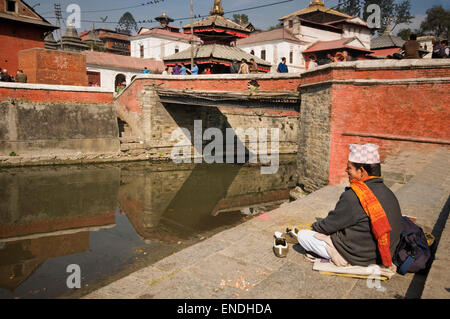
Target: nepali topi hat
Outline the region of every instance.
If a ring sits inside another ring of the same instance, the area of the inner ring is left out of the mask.
[[[349,144],[350,152],[348,160],[353,163],[364,164],[380,164],[380,158],[378,150],[380,146],[373,144],[358,145],[356,144]]]

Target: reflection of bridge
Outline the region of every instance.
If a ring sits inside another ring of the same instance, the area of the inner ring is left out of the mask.
[[[186,238],[192,235],[213,230],[218,227],[235,224],[243,217],[240,211],[246,208],[253,208],[276,204],[289,200],[289,189],[295,186],[295,165],[291,163],[281,164],[277,174],[271,175],[260,175],[260,167],[252,167],[233,165],[199,165],[185,169],[162,171],[154,170],[150,172],[149,168],[129,169],[122,172],[122,184],[119,197],[120,205],[140,236],[146,239],[174,240],[181,237]],[[219,214],[226,211],[231,214]]]

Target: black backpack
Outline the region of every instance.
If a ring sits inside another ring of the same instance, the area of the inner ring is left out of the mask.
[[[403,216],[402,218],[403,230],[399,243],[396,249],[393,261],[397,268],[397,272],[404,275],[408,272],[415,273],[426,268],[427,264],[431,257],[431,251],[428,245],[426,237],[422,229],[414,223],[407,217]]]

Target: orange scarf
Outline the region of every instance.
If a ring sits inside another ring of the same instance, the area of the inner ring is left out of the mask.
[[[372,231],[378,243],[378,249],[380,253],[383,265],[387,267],[392,266],[392,260],[390,250],[390,233],[392,229],[390,225],[385,212],[377,198],[370,189],[364,182],[370,179],[376,178],[378,177],[369,177],[360,181],[354,180],[350,181],[350,186],[357,196],[365,212],[368,216],[371,223]]]

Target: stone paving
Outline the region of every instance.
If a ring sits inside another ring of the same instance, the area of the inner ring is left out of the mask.
[[[449,263],[448,254],[450,242],[450,227],[444,228],[450,206],[448,202],[450,186],[450,149],[440,148],[426,154],[412,152],[400,154],[382,167],[387,185],[393,189],[400,202],[403,214],[417,217],[417,221],[440,240],[435,259],[427,278],[426,274],[408,274],[404,276],[397,274],[390,280],[382,282],[383,291],[367,287],[367,280],[324,275],[312,270],[312,264],[304,258],[304,253],[299,245],[291,245],[287,258],[281,259],[275,257],[272,248],[274,231],[284,231],[287,226],[296,226],[307,225],[319,218],[324,218],[334,207],[341,194],[344,190],[344,186],[328,186],[294,202],[288,203],[273,211],[255,218],[232,229],[227,230],[106,286],[83,298],[145,298],[211,299],[222,298],[229,299],[252,298],[250,299],[297,298],[369,299],[420,298],[423,294],[423,298],[450,298],[450,276],[447,270]]]

